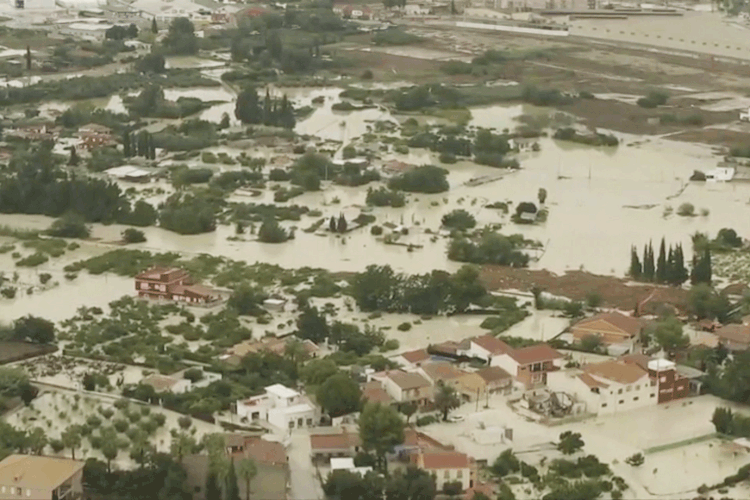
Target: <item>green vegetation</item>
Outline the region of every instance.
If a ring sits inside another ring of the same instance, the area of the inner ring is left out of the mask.
[[[388,206],[398,208],[405,206],[406,200],[405,196],[402,192],[387,189],[383,187],[376,188],[378,189],[369,188],[366,197],[366,204],[369,206]]]
[[[479,264],[494,264],[515,267],[527,267],[529,260],[529,256],[521,250],[537,243],[525,239],[520,234],[505,236],[489,230],[482,230],[477,234],[466,237],[453,238],[448,247],[448,258],[455,261]]]
[[[398,28],[395,28],[379,32],[373,37],[373,43],[376,45],[407,45],[419,43],[423,42],[423,38],[413,34],[408,33]]]
[[[671,244],[667,252],[664,238],[662,239],[658,257],[655,263],[654,258],[653,247],[650,243],[644,247],[643,260],[639,259],[637,251],[635,247],[631,247],[631,261],[628,275],[637,281],[652,282],[677,286],[681,286],[689,277],[688,271],[685,266],[682,245],[677,245],[673,248]],[[702,272],[699,268],[699,273]]]
[[[447,179],[447,170],[435,166],[427,165],[413,169],[389,180],[388,185],[389,189],[400,190],[409,192],[432,193],[439,193],[449,190],[449,185]]]
[[[470,229],[476,226],[476,218],[467,211],[463,209],[454,209],[454,210],[444,215],[441,220],[442,226],[451,229],[462,231]]]
[[[606,146],[613,147],[619,145],[619,139],[612,134],[604,134],[597,132],[590,134],[580,134],[572,127],[557,129],[553,136],[554,139],[561,140],[594,146]]]
[[[645,108],[655,108],[662,105],[666,104],[669,97],[666,93],[659,91],[651,91],[647,96],[639,98],[637,102],[638,106]]]

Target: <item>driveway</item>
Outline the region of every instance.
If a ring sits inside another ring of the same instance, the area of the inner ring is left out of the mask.
[[[295,430],[292,435],[290,441],[290,445],[287,450],[291,477],[290,498],[293,500],[319,500],[325,497],[317,477],[315,468],[310,459],[310,447],[309,432],[306,430]]]

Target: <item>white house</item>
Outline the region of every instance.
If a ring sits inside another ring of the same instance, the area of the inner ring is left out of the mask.
[[[429,7],[424,4],[414,4],[408,3],[404,8],[404,14],[407,16],[420,16],[429,15],[430,11]]]
[[[484,335],[468,339],[468,346],[464,349],[460,349],[457,354],[482,359],[490,364],[494,357],[509,353],[512,349],[510,346],[501,340],[491,335]]]
[[[331,472],[338,470],[344,470],[364,476],[368,472],[373,471],[372,467],[367,466],[365,467],[356,467],[354,464],[354,459],[350,457],[341,457],[337,458],[331,458],[330,461]]]
[[[77,22],[68,24],[60,28],[60,34],[83,39],[95,41],[101,41],[105,39],[106,31],[114,26],[112,24],[89,22]]]
[[[706,172],[706,181],[713,182],[728,182],[732,180],[735,174],[735,167],[722,167],[720,166]]]
[[[275,384],[265,388],[265,394],[242,401],[238,401],[236,410],[239,417],[250,422],[257,421],[265,421],[280,429],[287,429],[313,427],[318,423],[320,416],[318,410],[307,398],[296,391],[279,384]]]
[[[417,467],[434,475],[436,486],[438,491],[442,490],[445,483],[456,482],[460,482],[464,491],[474,486],[474,463],[470,457],[465,454],[454,451],[439,449],[430,449],[428,450],[422,450],[412,455],[412,461]]]
[[[547,385],[550,390],[556,392],[564,392],[580,402],[585,403],[587,412],[597,415],[606,415],[640,408],[657,404],[657,384],[650,379],[648,372],[637,365],[613,360],[586,366],[583,370],[568,370],[547,373]]]

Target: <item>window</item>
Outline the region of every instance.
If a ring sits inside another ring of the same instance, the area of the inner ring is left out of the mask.
[[[607,403],[602,403],[601,406],[603,408],[607,407]]]
[[[629,384],[626,388],[626,392],[630,392],[632,390],[632,386],[630,385]]]
[[[619,390],[618,388],[618,394],[622,394],[623,391],[621,387]]]
[[[445,479],[449,479],[450,477],[450,473],[447,469],[445,472],[444,470],[444,477]]]
[[[624,400],[618,400],[620,401],[617,403],[622,404],[624,403]]]
[[[637,396],[633,398],[633,401],[637,401],[639,400],[639,396],[638,398]]]
[[[458,478],[462,478],[462,474],[463,472],[462,470],[458,470],[456,476]]]
[[[636,385],[635,388],[636,391],[640,390],[640,385]]]
[[[651,398],[655,397],[655,395],[656,394],[652,393],[650,395]]]
[[[667,378],[666,375],[664,375],[660,377],[660,381],[661,383],[665,383],[667,382]]]

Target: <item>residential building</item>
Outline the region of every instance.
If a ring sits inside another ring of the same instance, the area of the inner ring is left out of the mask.
[[[82,138],[91,135],[106,135],[112,137],[113,135],[112,129],[106,126],[95,123],[89,123],[79,127],[78,132],[78,136]]]
[[[462,400],[466,402],[475,401],[487,395],[487,385],[484,379],[475,372],[466,372],[456,380],[455,388],[457,393],[461,396]]]
[[[111,128],[105,126],[93,123],[89,123],[78,128],[78,135],[81,141],[78,145],[87,150],[91,150],[100,147],[116,146],[118,142],[114,139]]]
[[[265,388],[265,394],[242,401],[238,401],[236,407],[237,414],[245,421],[252,422],[265,421],[279,429],[309,428],[318,424],[320,420],[320,414],[317,408],[307,398],[296,391],[279,384],[275,384]]]
[[[571,332],[574,338],[579,341],[588,336],[593,335],[598,337],[606,344],[619,344],[626,343],[632,346],[638,340],[644,325],[642,321],[638,318],[627,316],[621,313],[615,311],[613,312],[602,313],[580,321],[571,327]]]
[[[0,462],[0,500],[15,500],[20,498],[34,500],[72,500],[78,498],[83,494],[82,481],[84,462],[67,459],[32,455],[10,455]]]
[[[190,276],[185,270],[178,268],[154,267],[135,276],[135,285],[139,297],[155,299],[170,300],[197,305],[204,305],[218,302],[221,297],[217,290],[198,284],[193,284]]]
[[[113,24],[92,22],[77,22],[66,24],[60,27],[60,34],[64,35],[92,41],[103,41],[105,38],[106,31],[113,27]]]
[[[547,373],[559,369],[558,365],[564,356],[547,344],[537,344],[520,349],[512,349],[506,353],[492,358],[492,366],[499,366],[528,388],[546,384]]]
[[[418,373],[395,370],[384,373],[382,381],[385,391],[398,403],[411,402],[415,403],[419,406],[425,406],[431,402],[433,395],[433,388],[429,381],[422,375]]]
[[[285,354],[287,346],[290,342],[296,341],[300,342],[306,354],[310,358],[316,358],[320,351],[319,347],[313,342],[308,339],[300,341],[296,336],[291,335],[284,337],[266,337],[259,341],[253,339],[249,339],[234,345],[225,352],[219,359],[233,365],[238,365],[243,357],[252,353],[269,352],[281,355]]]
[[[642,354],[626,355],[621,359],[626,363],[635,364],[647,372],[651,380],[655,380],[658,393],[657,403],[663,403],[687,397],[691,394],[690,383],[690,378],[681,374],[674,362],[664,359],[652,359],[646,355]]]
[[[361,443],[359,436],[356,432],[350,432],[345,429],[336,429],[335,432],[312,434],[310,435],[311,457],[312,461],[325,461],[335,457],[348,457],[353,458],[360,451]]]
[[[420,349],[416,350],[403,353],[393,358],[395,362],[407,369],[413,369],[430,360],[431,356],[426,349]]]
[[[549,373],[547,383],[550,390],[554,392],[563,392],[576,400],[585,404],[587,412],[597,415],[605,415],[650,406],[657,405],[657,393],[656,382],[650,378],[648,372],[637,365],[618,360],[612,360],[586,366],[581,369],[567,370]]]
[[[249,458],[253,460],[257,468],[257,473],[250,483],[251,497],[272,500],[286,500],[290,474],[286,451],[281,443],[264,440],[257,436],[227,435],[227,455],[236,462],[244,458]],[[205,455],[194,454],[183,457],[182,464],[186,471],[187,477],[186,481],[188,488],[192,493],[192,500],[204,500],[206,479],[209,467],[209,457]],[[238,484],[241,499],[246,497],[245,481],[238,477]]]
[[[5,133],[6,136],[32,141],[56,141],[59,136],[60,128],[50,124],[35,124],[20,127],[8,130]]]
[[[153,374],[144,378],[140,382],[140,384],[151,386],[157,393],[169,392],[176,394],[181,394],[189,391],[191,387],[191,380],[186,379],[157,374]]]
[[[393,398],[384,390],[382,383],[376,380],[363,383],[361,386],[363,401],[389,405],[393,403]]]
[[[728,349],[732,351],[742,351],[747,350],[750,345],[750,326],[742,324],[727,324],[715,330],[714,334],[718,337],[721,343]]]
[[[457,388],[459,378],[467,373],[453,364],[445,361],[425,363],[423,364],[415,371],[425,377],[434,387],[442,383]]]
[[[513,379],[512,375],[499,366],[489,366],[476,371],[475,374],[482,378],[485,384],[486,389],[485,390],[491,394],[504,393],[510,390],[512,385]]]
[[[481,359],[490,364],[493,357],[505,354],[512,350],[510,346],[498,338],[488,334],[468,339],[468,348],[459,350],[459,354],[470,357]]]
[[[438,491],[442,490],[444,485],[451,482],[460,482],[462,486],[462,490],[466,490],[473,487],[476,477],[475,463],[468,455],[450,450],[428,449],[418,451],[411,456],[413,464],[422,469],[434,475],[437,489]]]

